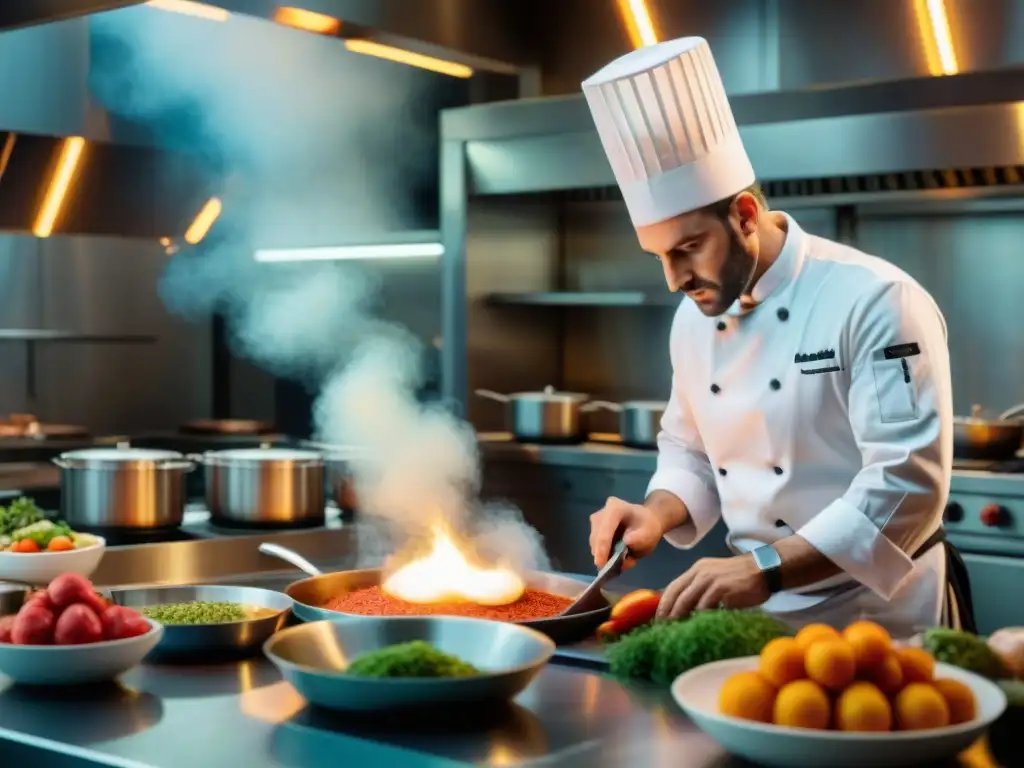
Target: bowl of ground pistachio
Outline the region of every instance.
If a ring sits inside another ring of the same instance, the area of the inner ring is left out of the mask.
[[[273,636],[264,646],[264,653],[303,697],[316,706],[339,711],[371,713],[411,711],[435,707],[474,707],[506,703],[519,694],[537,675],[555,652],[554,642],[541,632],[515,624],[462,617],[437,615],[405,617],[360,617],[308,623],[286,629]]]
[[[292,606],[292,599],[280,592],[252,587],[208,585],[174,587],[113,589],[109,594],[114,603],[133,608],[146,617],[163,625],[165,633],[152,655],[163,659],[176,657],[190,660],[211,660],[221,656],[236,658],[256,653],[270,637],[284,626]]]

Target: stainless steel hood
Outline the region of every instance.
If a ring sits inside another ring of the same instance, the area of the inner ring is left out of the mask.
[[[69,19],[85,15],[139,4],[142,0],[4,0],[0,5],[0,31],[13,29]]]
[[[47,236],[53,234],[102,235],[176,240],[183,237],[214,192],[214,179],[207,178],[191,158],[147,147],[90,141],[77,137],[69,138],[0,131],[0,230]]]

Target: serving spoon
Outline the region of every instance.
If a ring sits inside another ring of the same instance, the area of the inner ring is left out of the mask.
[[[258,550],[262,553],[285,561],[312,577],[320,576],[324,573],[320,570],[308,560],[293,550],[275,543],[265,542],[259,545]]]
[[[603,607],[604,600],[601,590],[605,583],[620,574],[629,552],[628,548],[620,538],[613,546],[611,556],[587,588],[564,610],[558,615],[563,617],[591,611]]]

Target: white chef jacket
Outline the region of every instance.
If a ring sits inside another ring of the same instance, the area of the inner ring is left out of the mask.
[[[773,597],[762,607],[797,627],[817,620],[840,626],[858,618],[872,618],[900,636],[941,622],[946,588],[944,548],[937,545],[914,561],[909,555],[940,527],[952,472],[952,395],[945,321],[932,298],[915,280],[894,265],[841,244],[807,234],[787,215],[788,230],[782,252],[753,288],[754,308],[744,312],[737,301],[722,317],[705,317],[693,302],[682,301],[671,330],[672,392],[661,426],[657,470],[647,491],[667,490],[683,500],[691,517],[666,535],[667,541],[682,549],[693,547],[722,517],[728,528],[727,544],[738,554],[797,533],[844,570],[839,576]]]

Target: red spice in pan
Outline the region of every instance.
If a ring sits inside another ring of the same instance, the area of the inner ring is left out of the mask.
[[[485,606],[472,603],[452,603],[422,604],[406,602],[389,596],[377,586],[355,590],[334,598],[322,606],[326,609],[351,614],[381,616],[452,615],[511,622],[519,622],[552,617],[562,612],[573,601],[569,598],[536,589],[528,588],[516,602],[501,606]]]

